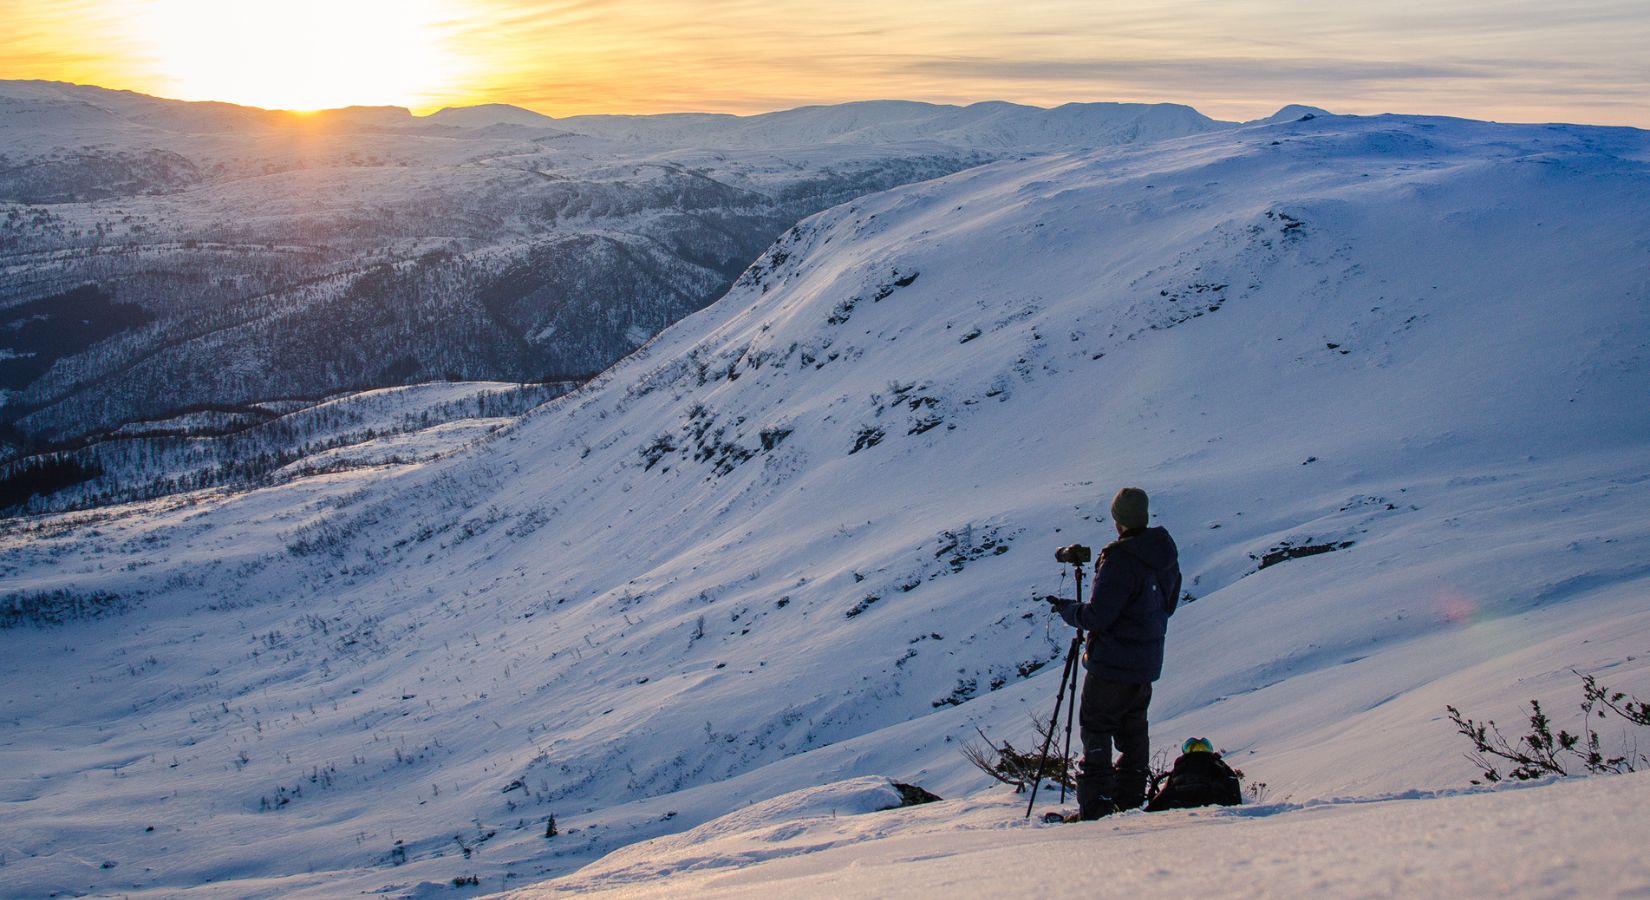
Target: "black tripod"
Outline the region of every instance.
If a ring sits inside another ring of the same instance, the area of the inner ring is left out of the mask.
[[[1084,638],[1083,630],[1079,628],[1074,635],[1065,660],[1065,666],[1057,696],[1054,710],[1041,752],[1026,813],[1027,819],[1031,815],[1044,771],[1048,763],[1048,754],[1060,717],[1062,705],[1066,705],[1065,745],[1062,770],[1070,759],[1071,737],[1078,688],[1077,684],[1080,667],[1078,663],[1081,646]],[[1077,602],[1082,603],[1083,568],[1081,563],[1074,565]],[[1066,786],[1064,776],[1061,781],[1061,804],[1065,802]],[[1068,684],[1070,689],[1068,702],[1067,695]]]

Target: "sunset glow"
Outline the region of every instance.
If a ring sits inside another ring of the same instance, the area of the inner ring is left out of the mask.
[[[221,99],[259,107],[308,110],[351,105],[408,105],[461,91],[465,74],[459,58],[446,48],[439,29],[448,14],[440,0],[295,0],[277,5],[224,3],[217,0],[156,0],[134,15],[134,31],[166,84],[160,93],[184,99]]]
[[[1528,0],[1400,0],[1368,7],[1267,0],[1212,4],[1191,0],[1032,0],[1009,7],[980,0],[837,1],[828,5],[798,0],[288,0],[0,0],[0,78],[43,78],[130,89],[162,96],[294,109],[390,103],[426,112],[443,106],[505,101],[555,115],[699,110],[750,113],[811,104],[884,97],[954,103],[1001,99],[1046,106],[1075,101],[1116,100],[1187,103],[1216,118],[1249,119],[1296,101],[1350,113],[1408,112],[1516,121],[1569,121],[1650,127],[1650,16],[1641,0],[1581,0],[1560,6]]]

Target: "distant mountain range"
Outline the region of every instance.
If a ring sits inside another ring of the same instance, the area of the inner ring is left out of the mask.
[[[621,141],[750,149],[842,144],[883,144],[933,142],[951,146],[1038,152],[1079,149],[1194,134],[1229,126],[1179,104],[1077,103],[1046,109],[1003,102],[984,102],[962,107],[906,101],[868,101],[826,106],[815,106],[752,116],[685,114],[642,116],[583,116],[561,119],[545,117],[508,105],[441,110],[427,120],[443,124],[494,125],[535,125]]]

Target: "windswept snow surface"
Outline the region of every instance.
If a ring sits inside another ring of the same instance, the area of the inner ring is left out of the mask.
[[[847,802],[810,814],[794,807],[865,794],[859,781],[802,792],[669,838],[660,838],[624,849],[574,875],[510,894],[518,900],[596,893],[638,897],[784,897],[791,898],[982,896],[1344,897],[1621,896],[1650,892],[1650,860],[1622,849],[1650,844],[1650,772],[1618,778],[1483,792],[1409,792],[1399,795],[1124,815],[1095,823],[1049,826],[1021,819],[1024,807],[1007,791],[937,805],[862,813]]]
[[[1015,813],[957,751],[978,730],[1025,745],[1031,713],[1047,714],[1068,634],[1034,597],[1072,589],[1050,553],[1059,544],[1105,542],[1109,496],[1122,484],[1140,484],[1180,543],[1189,597],[1171,623],[1167,665],[1152,708],[1156,748],[1205,734],[1280,803],[1460,788],[1474,775],[1443,706],[1513,724],[1530,697],[1562,717],[1579,697],[1575,670],[1650,697],[1649,508],[1650,284],[1650,142],[1637,130],[1321,116],[1125,148],[996,164],[836,207],[791,229],[715,305],[671,328],[583,389],[549,403],[475,448],[439,460],[321,476],[236,496],[209,495],[9,524],[0,540],[4,603],[106,610],[104,617],[0,632],[0,877],[9,892],[211,896],[417,895],[474,874],[489,891],[561,875],[635,841],[678,833],[787,792],[878,774],[964,800],[958,815],[1009,822]],[[1182,818],[1118,820],[1128,846],[1156,847]],[[1630,878],[1643,845],[1627,828],[1599,844]],[[1340,549],[1260,568],[1266,554],[1325,544]],[[1475,814],[1467,796],[1439,802],[1445,820]],[[1379,844],[1396,866],[1414,844]]]

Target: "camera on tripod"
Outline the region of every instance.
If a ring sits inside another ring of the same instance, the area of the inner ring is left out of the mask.
[[[1075,621],[1068,619],[1076,628],[1067,654],[1053,715],[1050,719],[1035,775],[1026,814],[1030,818],[1049,758],[1049,754],[1063,705],[1066,718],[1064,758],[1069,758],[1073,725],[1076,717],[1077,684],[1080,670],[1079,653],[1084,642],[1084,628]],[[1093,550],[1088,546],[1074,543],[1056,549],[1055,556],[1057,562],[1074,566],[1075,601],[1052,596],[1045,598],[1063,618],[1068,610],[1081,606],[1083,598],[1084,565],[1093,560]],[[1061,777],[1061,803],[1065,801],[1066,781]],[[1066,701],[1068,689],[1070,700]]]
[[[1056,548],[1055,555],[1057,562],[1077,566],[1085,565],[1092,560],[1092,548],[1078,543]]]

